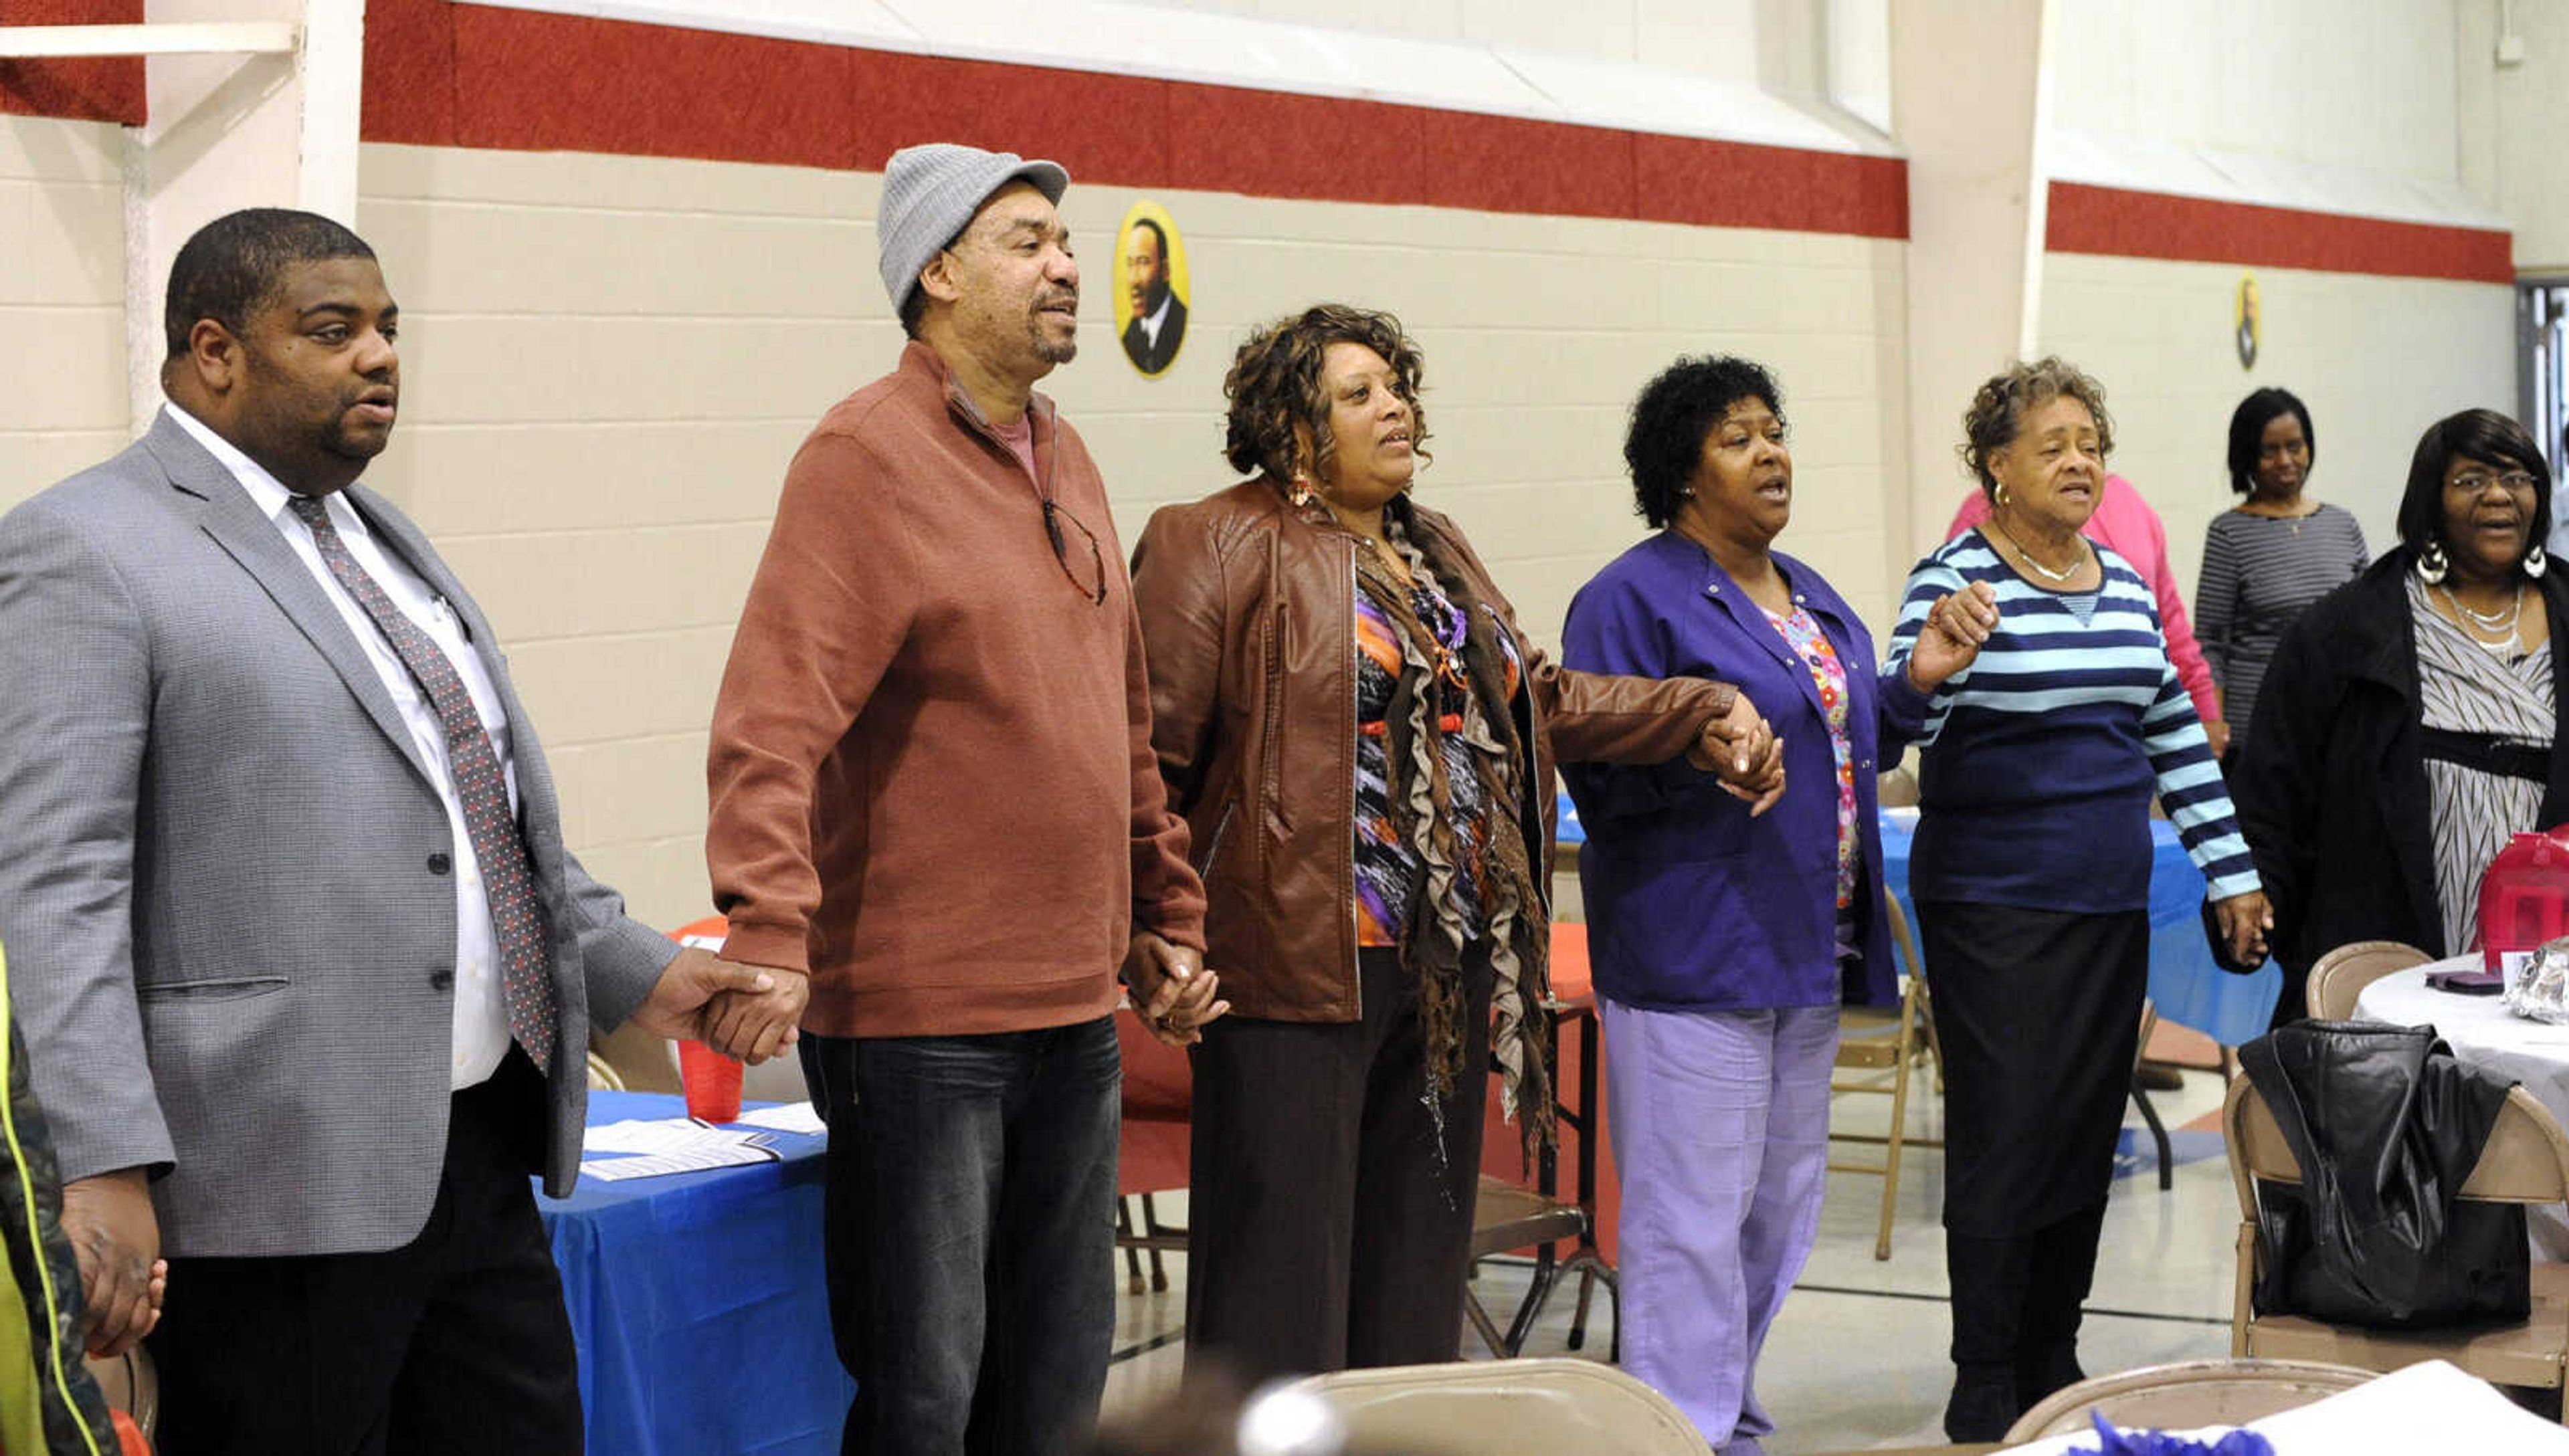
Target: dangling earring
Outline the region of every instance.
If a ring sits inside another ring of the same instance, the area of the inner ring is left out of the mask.
[[[2523,568],[2527,576],[2538,579],[2547,571],[2547,556],[2542,546],[2538,544],[2531,546],[2523,560]]]
[[[1306,474],[1297,470],[1292,478],[1290,496],[1291,503],[1298,508],[1310,505],[1314,497],[1310,482]]]
[[[2445,580],[2450,565],[2440,539],[2430,538],[2418,550],[2413,569],[2420,580],[2428,585],[2437,585]]]

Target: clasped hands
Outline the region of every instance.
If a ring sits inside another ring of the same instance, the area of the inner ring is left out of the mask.
[[[731,962],[696,946],[681,948],[631,1019],[643,1028],[663,1037],[691,1039],[755,1066],[797,1042],[799,1024],[809,997],[809,976],[804,970]]]
[[[1685,756],[1693,767],[1717,775],[1724,791],[1750,804],[1751,818],[1761,816],[1779,800],[1784,788],[1783,745],[1744,693],[1735,693],[1728,713],[1707,720]]]
[[[728,961],[697,947],[687,947],[671,962],[632,1019],[661,1036],[690,1038],[754,1066],[794,1045],[809,997],[809,975],[801,970]],[[1122,974],[1145,1025],[1159,1041],[1182,1047],[1201,1040],[1201,1027],[1229,1011],[1230,1002],[1217,999],[1218,975],[1202,966],[1201,953],[1145,930],[1132,936]]]
[[[2235,965],[2251,968],[2261,965],[2270,953],[2266,934],[2275,926],[2275,916],[2266,896],[2259,890],[2213,903],[2214,917]]]
[[[1230,1001],[1217,999],[1219,974],[1203,965],[1200,952],[1144,929],[1132,934],[1122,973],[1133,1007],[1154,1038],[1170,1046],[1186,1047],[1202,1040],[1201,1027],[1229,1012]]]
[[[1906,669],[1910,684],[1922,692],[1933,693],[1952,676],[1970,665],[1996,628],[2000,617],[1994,589],[1988,582],[1972,582],[1963,589],[1940,597],[1930,608],[1913,645]]]
[[[83,1333],[90,1355],[111,1359],[128,1351],[158,1324],[167,1287],[168,1264],[160,1255],[161,1241],[145,1169],[131,1168],[70,1181],[63,1186],[59,1227],[73,1251],[81,1278],[84,1301]]]

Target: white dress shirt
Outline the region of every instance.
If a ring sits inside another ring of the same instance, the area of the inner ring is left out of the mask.
[[[347,624],[400,713],[448,813],[457,902],[457,943],[450,1086],[460,1091],[493,1075],[512,1044],[502,989],[495,925],[450,766],[445,731],[430,699],[363,606],[341,586],[321,555],[310,529],[288,509],[293,493],[247,456],[174,403],[167,412],[222,465],[275,527]],[[462,678],[490,737],[515,811],[519,803],[510,727],[492,679],[451,605],[377,541],[342,494],[325,497],[326,511],[352,555],[397,607],[436,642]]]
[[[1149,315],[1141,316],[1140,320],[1148,346],[1155,349],[1158,337],[1168,321],[1171,301],[1175,296],[1173,291],[1164,292],[1160,304]]]

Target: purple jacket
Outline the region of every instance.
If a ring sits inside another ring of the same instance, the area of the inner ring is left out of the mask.
[[[1565,667],[1651,676],[1705,676],[1737,684],[1785,742],[1787,792],[1760,818],[1683,759],[1656,766],[1564,765],[1563,772],[1589,838],[1579,860],[1596,989],[1619,1003],[1647,1008],[1726,1010],[1891,1001],[1897,982],[1885,915],[1877,798],[1878,762],[1919,729],[1927,704],[1901,674],[1878,678],[1872,640],[1856,613],[1808,566],[1778,551],[1775,557],[1798,603],[1819,623],[1845,665],[1862,868],[1853,909],[1861,960],[1841,973],[1835,957],[1836,780],[1829,735],[1814,680],[1769,620],[1698,545],[1666,530],[1630,548],[1588,582],[1573,600],[1565,629]]]

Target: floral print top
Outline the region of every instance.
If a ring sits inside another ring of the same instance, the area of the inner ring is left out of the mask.
[[[1848,726],[1849,699],[1846,670],[1832,643],[1808,611],[1797,606],[1788,615],[1766,614],[1813,680],[1830,734],[1837,789],[1838,858],[1835,891],[1843,938],[1848,928],[1858,873],[1857,799]]]

